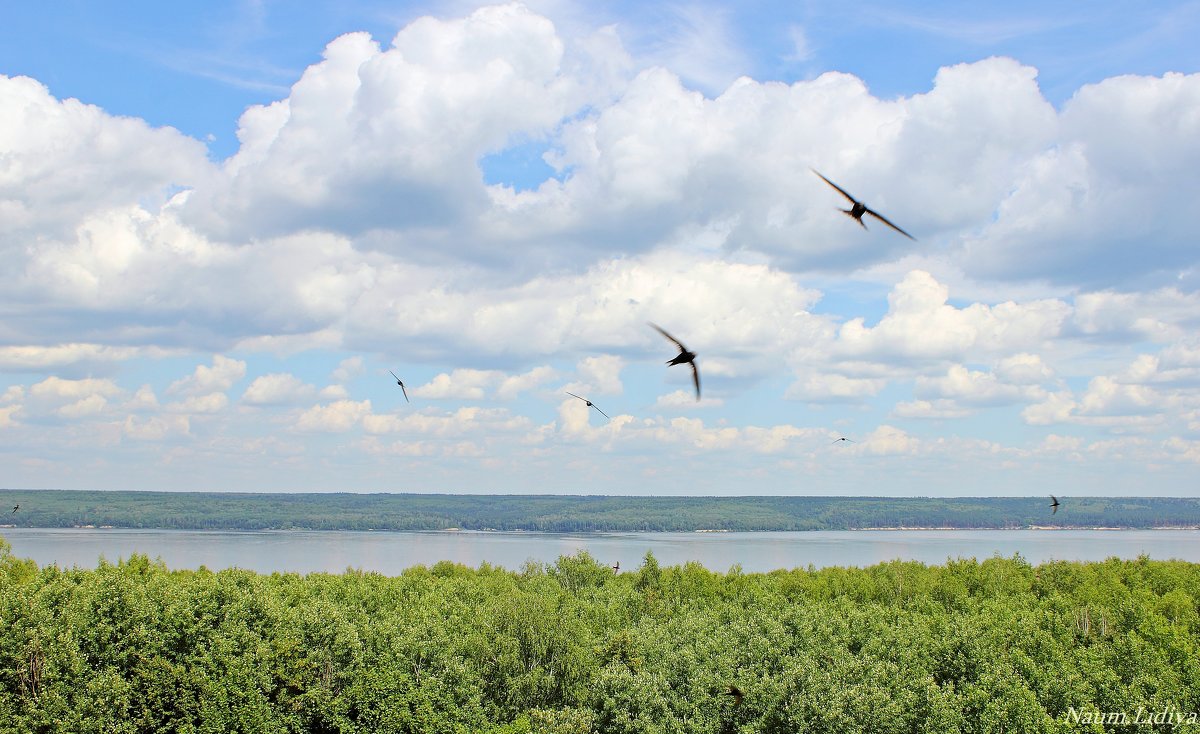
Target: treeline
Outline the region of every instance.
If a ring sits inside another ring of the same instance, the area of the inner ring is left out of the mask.
[[[836,530],[907,527],[962,528],[1016,528],[1034,526],[1151,528],[1200,526],[1200,498],[1063,498],[1059,512],[1051,514],[1048,497],[918,498],[860,497],[679,497],[508,495],[200,493],[48,490],[0,490],[0,508],[22,507],[16,514],[0,509],[1,521],[23,527],[109,526],[127,528],[377,530],[411,531],[447,529],[564,532],[691,531],[705,529],[748,531]]]
[[[1200,565],[1171,561],[1056,562],[1032,567],[1019,557],[958,561],[935,567],[898,561],[868,568],[714,573],[695,564],[663,568],[648,554],[638,571],[618,574],[584,554],[514,572],[441,563],[388,578],[372,573],[259,575],[248,571],[172,571],[141,556],[91,569],[44,567],[14,557],[0,539],[0,732],[488,732],[492,734],[800,732],[823,733],[1181,731],[1191,726],[1085,725],[1101,716],[1168,713],[1175,723],[1200,710]],[[731,685],[744,694],[739,706],[727,691]]]

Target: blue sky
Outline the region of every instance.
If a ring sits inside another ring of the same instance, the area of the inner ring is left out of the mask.
[[[228,2],[185,8],[152,3],[16,5],[0,32],[0,410],[0,486],[225,490],[632,493],[637,494],[1194,494],[1200,450],[1200,304],[1195,227],[1181,214],[1200,195],[1200,78],[1197,74],[1200,3],[886,3],[663,4],[554,2],[521,4]],[[835,211],[845,203],[807,169],[816,168],[916,235],[913,243],[868,220],[868,232]],[[699,353],[705,400],[695,401],[686,368],[663,365],[675,352],[646,322],[660,323]],[[614,419],[609,422],[564,393],[586,394]],[[387,370],[403,376],[413,402],[405,403]]]

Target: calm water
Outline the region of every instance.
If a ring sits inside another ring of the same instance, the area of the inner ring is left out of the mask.
[[[240,568],[263,572],[341,572],[350,567],[393,575],[415,565],[447,560],[475,567],[484,562],[515,570],[528,560],[552,563],[560,556],[585,550],[604,564],[621,563],[623,569],[636,569],[647,551],[652,551],[663,566],[697,561],[711,570],[724,571],[739,563],[746,573],[812,566],[864,566],[900,558],[938,565],[950,558],[1020,554],[1033,564],[1051,560],[1102,560],[1109,557],[1200,560],[1200,530],[1051,531],[995,530],[822,531],[759,533],[618,533],[591,535],[542,533],[278,531],[246,532],[100,529],[3,529],[0,535],[10,541],[14,555],[33,559],[40,565],[93,568],[101,557],[113,562],[137,552],[161,559],[170,568]]]

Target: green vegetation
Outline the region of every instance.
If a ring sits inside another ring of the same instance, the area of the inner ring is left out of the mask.
[[[0,539],[0,732],[549,732],[760,732],[989,732],[1184,731],[1191,727],[1081,725],[1099,713],[1200,712],[1200,565],[1147,560],[1030,565],[1019,557],[958,561],[935,567],[898,561],[867,568],[778,571],[769,574],[713,573],[695,564],[663,568],[648,554],[639,570],[617,575],[585,554],[515,571],[440,563],[391,578],[369,573],[260,575],[245,571],[172,571],[141,556],[93,570],[45,568],[15,557]],[[732,683],[746,694],[739,708],[723,691]]]
[[[131,528],[201,529],[436,530],[449,528],[572,532],[689,531],[703,529],[745,531],[826,530],[909,527],[966,528],[1014,528],[1031,526],[1152,528],[1200,526],[1200,499],[1065,497],[1059,513],[1051,515],[1048,497],[983,498],[798,497],[651,497],[526,495],[333,494],[276,494],[34,490],[0,490],[0,507],[22,506],[16,515],[0,513],[4,521],[22,527],[109,526]]]

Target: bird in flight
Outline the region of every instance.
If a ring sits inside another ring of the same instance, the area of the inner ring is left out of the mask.
[[[619,561],[617,561],[612,568],[614,568],[613,569],[615,573],[619,573],[620,567]]]
[[[701,393],[699,372],[695,362],[696,354],[688,350],[682,343],[660,327],[650,322],[650,325],[666,338],[677,346],[680,352],[676,357],[666,363],[667,365],[689,364],[691,368],[696,392],[696,398],[699,402]]]
[[[856,442],[852,440],[845,437],[840,437],[831,442],[832,443],[845,442],[854,443]]]
[[[18,504],[14,506],[11,514],[14,514],[19,510],[20,506],[19,504]]]
[[[611,420],[611,418],[606,414],[597,406],[589,400],[568,391],[565,393],[584,401],[589,408],[595,408],[602,415],[607,419]]]
[[[743,700],[744,695],[742,691],[734,685],[727,686],[726,695],[732,696],[734,700],[734,706],[736,707],[741,705]]]
[[[1056,514],[1058,507],[1061,505],[1055,496],[1051,495],[1052,500],[1052,504],[1049,506],[1053,508],[1052,511],[1052,515]]]
[[[398,385],[400,386],[405,397],[407,402],[412,402],[408,399],[406,388],[402,380],[393,372],[389,371],[396,380]]]
[[[912,236],[877,212],[869,208],[863,203],[857,200],[846,191],[814,169],[810,169],[819,177],[845,197],[852,204],[852,208],[841,210],[856,221],[865,229],[868,229],[862,219],[864,214],[870,215],[911,240],[916,240]]]

